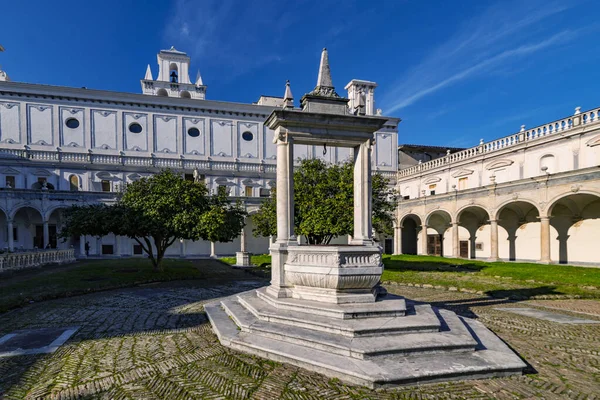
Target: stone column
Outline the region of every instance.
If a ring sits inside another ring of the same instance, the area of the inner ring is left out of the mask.
[[[14,249],[14,231],[13,222],[10,218],[7,222],[8,236],[8,247],[10,251],[13,251]]]
[[[210,253],[210,257],[213,258],[217,258],[215,248],[215,242],[212,242],[211,240]]]
[[[80,253],[80,257],[86,257],[85,246],[86,241],[86,237],[85,235],[81,235],[80,238],[80,247],[79,251]]]
[[[541,223],[540,228],[540,234],[541,256],[540,263],[544,263],[548,264],[551,263],[550,250],[550,217],[541,217],[540,219]]]
[[[286,135],[281,134],[280,131],[276,132],[277,144],[277,175],[276,186],[277,216],[277,243],[286,244],[296,240],[294,233],[294,198],[293,175],[293,140]]]
[[[49,224],[47,220],[44,220],[43,225],[43,245],[44,249],[46,248],[49,243]]]
[[[458,258],[460,255],[460,249],[459,230],[459,226],[458,222],[453,222],[452,225],[452,243],[453,257]]]
[[[180,257],[182,258],[186,257],[186,241],[184,240],[180,240]]]
[[[250,258],[249,254],[246,250],[246,240],[245,227],[242,227],[240,234],[240,251],[236,253],[236,267],[250,267]]]
[[[490,256],[489,261],[499,261],[498,242],[498,220],[490,220]]]
[[[402,227],[400,226],[395,226],[394,229],[394,246],[393,253],[394,255],[398,255],[402,254]]]
[[[354,232],[351,244],[360,245],[368,245],[373,243],[372,236],[372,226],[371,203],[372,199],[371,186],[371,143],[368,141],[354,148]]]
[[[278,298],[283,298],[289,295],[287,288],[285,276],[284,267],[287,258],[289,246],[297,246],[297,240],[294,234],[294,199],[293,176],[293,139],[287,135],[287,131],[280,127],[275,130],[274,141],[277,146],[276,196],[277,206],[277,234],[276,241],[270,247],[272,258],[271,285],[267,289],[267,293],[271,296]]]
[[[428,253],[427,248],[428,250],[427,241],[427,225],[422,225],[421,238],[421,243],[422,255],[428,255]]]

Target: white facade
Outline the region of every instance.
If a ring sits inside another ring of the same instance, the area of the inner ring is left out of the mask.
[[[273,133],[263,123],[275,107],[271,106],[205,100],[206,87],[199,76],[194,84],[189,79],[189,56],[172,48],[158,54],[159,69],[158,78],[153,80],[151,68],[141,82],[144,95],[2,81],[0,87],[0,228],[0,246],[27,249],[44,246],[74,246],[82,249],[86,240],[90,243],[90,255],[110,253],[117,255],[130,255],[137,251],[132,240],[125,238],[74,238],[66,244],[55,243],[54,232],[60,229],[60,209],[73,204],[114,201],[115,194],[123,185],[168,167],[190,176],[196,171],[203,177],[209,189],[214,190],[219,186],[227,186],[231,196],[243,198],[250,212],[256,209],[275,183],[276,147],[273,141]],[[391,117],[385,127],[377,133],[372,168],[395,180],[397,168],[397,119]],[[349,149],[330,149],[324,157],[320,146],[299,145],[294,148],[295,158],[320,157],[331,163],[343,161],[351,156]],[[169,255],[203,256],[210,254],[210,242],[185,243],[169,248]],[[247,252],[266,253],[268,249],[268,238],[255,238],[250,234],[252,227],[246,226]],[[216,243],[216,254],[233,254],[240,249],[239,238],[231,243]],[[172,71],[177,71],[177,82],[170,82]]]
[[[520,132],[439,158],[398,171],[397,187],[403,200],[399,203],[395,240],[395,253],[432,254],[459,257],[586,264],[600,264],[600,256],[593,245],[600,233],[600,107],[582,113],[578,107],[573,115],[532,129],[521,128]]]

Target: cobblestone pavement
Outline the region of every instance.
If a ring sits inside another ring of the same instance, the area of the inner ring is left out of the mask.
[[[591,399],[600,398],[600,325],[564,325],[496,310],[497,306],[508,307],[511,303],[477,295],[420,288],[392,287],[391,291],[415,300],[432,302],[467,316],[475,316],[512,346],[531,366],[527,375],[510,378],[431,384],[376,391],[343,384],[315,373],[235,352],[220,346],[203,311],[203,304],[216,298],[263,285],[265,281],[240,281],[214,286],[207,281],[164,284],[92,294],[73,298],[43,302],[0,315],[0,336],[18,329],[79,326],[80,330],[53,354],[23,356],[0,359],[0,398],[9,399],[276,399],[423,399],[463,398],[474,399],[500,398]],[[523,301],[529,307],[553,307],[554,311],[600,320],[600,302],[585,300]]]

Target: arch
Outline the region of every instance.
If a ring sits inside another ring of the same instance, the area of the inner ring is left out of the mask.
[[[171,63],[169,67],[169,81],[172,83],[178,83],[178,73],[179,73],[177,64],[175,63]]]
[[[416,255],[418,252],[418,233],[422,228],[422,218],[415,214],[409,213],[400,218],[401,240],[401,254],[411,254]]]
[[[467,242],[464,247],[468,247],[468,255],[470,259],[481,258],[487,258],[490,254],[490,246],[484,246],[486,238],[490,237],[489,228],[490,213],[485,207],[474,203],[462,207],[457,211],[455,220],[459,226],[465,228],[457,239],[459,248],[463,246],[460,241]],[[476,242],[478,238],[483,242]],[[463,234],[466,230],[467,235]]]
[[[597,242],[597,233],[600,229],[600,195],[596,193],[573,191],[553,200],[548,209],[548,217],[550,217],[550,259],[562,263],[591,263],[598,264],[600,260],[596,250]]]
[[[183,90],[185,91],[181,91],[180,96],[181,98],[190,99],[191,99],[191,95],[189,91]]]
[[[427,234],[428,246],[428,254],[432,255],[445,256],[445,250],[447,238],[446,231],[451,227],[452,219],[451,213],[443,209],[438,209],[430,212],[425,219],[425,224],[428,230]]]
[[[520,198],[515,198],[517,199],[513,199],[507,200],[501,203],[500,204],[496,209],[496,210],[495,214],[491,216],[493,219],[498,220],[501,212],[505,207],[513,203],[517,202],[521,202],[530,204],[532,206],[541,214],[539,205],[533,200]]]
[[[32,209],[36,211],[39,214],[40,218],[43,218],[43,214],[41,210],[40,210],[36,207],[30,204],[26,203],[20,203],[15,206],[12,209],[8,214],[10,217],[10,219],[14,219],[16,215],[20,210],[27,209]]]
[[[588,194],[593,196],[600,197],[600,192],[585,190],[578,189],[575,193],[572,189],[572,191],[562,193],[562,194],[558,195],[553,198],[547,203],[548,205],[545,215],[544,213],[542,216],[551,216],[552,211],[554,206],[555,206],[558,201],[571,195],[578,194]]]
[[[23,204],[19,207],[15,207],[11,214],[11,219],[13,222],[13,227],[17,233],[14,243],[15,248],[27,249],[42,248],[44,247],[44,222],[43,213],[37,208],[29,204]]]
[[[519,260],[525,260],[536,261],[540,259],[541,252],[540,239],[540,223],[539,219],[540,213],[539,209],[533,201],[526,199],[521,199],[517,198],[503,203],[496,212],[494,219],[498,221],[498,254],[501,259],[507,259],[512,261]]]
[[[166,89],[162,88],[161,88],[157,90],[156,94],[157,96],[161,96],[168,97],[168,93]]]
[[[73,174],[69,176],[69,179],[70,191],[79,191],[79,178],[77,175]]]
[[[475,203],[471,204],[468,204],[459,208],[456,212],[455,215],[454,221],[458,222],[462,213],[468,209],[471,208],[478,209],[476,208],[483,210],[489,216],[490,214],[486,207],[482,205]]]

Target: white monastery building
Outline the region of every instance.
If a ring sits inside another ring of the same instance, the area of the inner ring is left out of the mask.
[[[173,48],[159,52],[156,80],[149,65],[141,82],[142,94],[136,94],[13,82],[0,70],[0,249],[20,251],[44,248],[73,249],[83,256],[85,243],[89,242],[91,256],[120,256],[141,255],[142,250],[127,237],[73,238],[64,243],[56,238],[60,230],[62,210],[72,205],[114,201],[123,185],[167,168],[178,171],[188,179],[201,178],[213,192],[219,186],[227,186],[233,199],[242,199],[250,214],[256,210],[275,184],[276,147],[273,143],[273,132],[263,124],[274,108],[293,107],[293,97],[288,83],[284,97],[261,97],[256,103],[246,104],[206,100],[207,87],[198,73],[193,83],[189,78],[190,58],[185,53]],[[256,238],[251,235],[252,224],[250,219],[241,236],[232,243],[182,242],[169,248],[168,256],[200,256],[233,254],[240,250],[258,254],[268,252],[269,238]],[[388,122],[376,135],[371,167],[395,181],[397,169],[398,118],[389,118]],[[366,115],[381,114],[375,108],[374,92],[377,85],[371,81],[353,80],[346,85],[349,111]],[[324,155],[319,146],[299,145],[294,147],[295,158],[320,157],[331,163],[340,162],[351,156],[351,149],[332,148]]]
[[[600,265],[600,252],[595,248],[600,242],[600,107],[583,112],[578,106],[570,116],[529,129],[524,126],[517,133],[466,149],[448,149],[446,154],[439,154],[439,148],[428,149],[421,145],[419,157],[411,152],[416,146],[408,146],[410,151],[400,156],[403,167],[398,171],[397,188],[401,196],[397,212],[394,247],[394,253],[441,255],[445,256],[497,260],[523,260],[546,263],[563,263]]]

